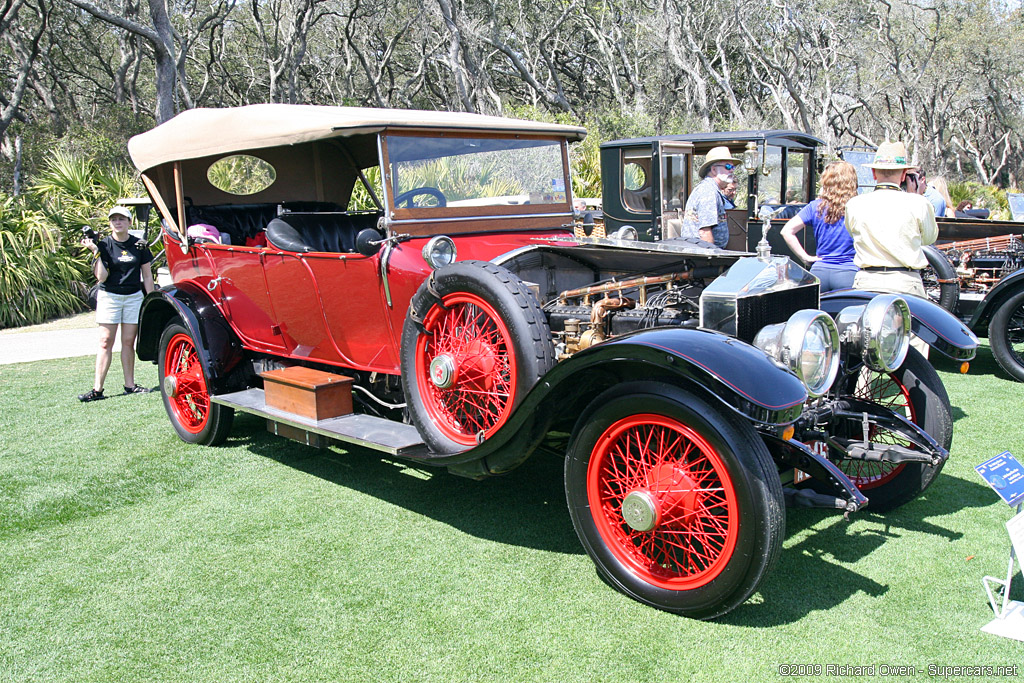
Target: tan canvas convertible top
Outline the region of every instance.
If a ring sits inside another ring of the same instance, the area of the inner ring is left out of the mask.
[[[581,127],[464,113],[411,110],[281,104],[257,104],[240,107],[219,109],[199,108],[185,111],[154,129],[131,138],[128,145],[130,155],[138,170],[144,171],[171,161],[192,159],[233,152],[288,145],[329,138],[377,132],[386,128],[495,131],[535,135],[555,135],[581,141],[587,132]]]

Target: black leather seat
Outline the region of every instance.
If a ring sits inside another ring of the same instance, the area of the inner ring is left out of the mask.
[[[245,204],[198,206],[187,206],[188,226],[200,223],[212,225],[222,233],[230,234],[232,244],[244,244],[246,239],[254,237],[265,229],[272,220],[279,214],[279,205],[271,203]],[[313,202],[293,202],[280,205],[283,209],[300,212],[329,211],[340,211],[339,207],[333,203]]]
[[[302,253],[315,252],[346,253],[355,252],[355,238],[359,231],[368,227],[376,227],[378,214],[314,213],[294,213],[283,214],[269,222],[266,229],[267,241],[270,246],[285,251]]]

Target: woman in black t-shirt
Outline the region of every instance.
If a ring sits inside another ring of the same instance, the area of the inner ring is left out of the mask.
[[[124,393],[146,393],[150,390],[136,384],[134,378],[135,356],[134,346],[137,334],[140,309],[143,296],[154,288],[151,266],[153,256],[145,242],[130,236],[131,214],[127,208],[115,205],[108,214],[112,235],[101,239],[98,244],[86,236],[81,243],[98,257],[93,268],[100,285],[97,300],[97,322],[100,328],[100,343],[96,361],[93,389],[78,396],[84,402],[102,399],[104,382],[112,357],[112,349],[119,324],[121,329],[121,362],[124,379]]]

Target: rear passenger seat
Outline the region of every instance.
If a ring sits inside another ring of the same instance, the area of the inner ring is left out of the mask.
[[[228,234],[232,244],[243,245],[266,229],[269,223],[278,216],[280,211],[323,212],[340,211],[341,207],[333,203],[323,202],[293,202],[280,205],[271,203],[199,206],[186,206],[187,225],[204,224],[212,225],[223,234]]]
[[[303,253],[312,252],[354,253],[356,235],[365,228],[376,228],[380,216],[376,213],[356,213],[326,212],[309,213],[287,212],[268,222],[266,233],[268,243],[270,247],[286,251]]]

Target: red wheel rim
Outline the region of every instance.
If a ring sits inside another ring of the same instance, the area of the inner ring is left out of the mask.
[[[511,335],[495,309],[481,298],[470,293],[456,293],[443,297],[443,306],[434,306],[423,321],[427,333],[419,336],[416,351],[416,372],[419,391],[424,407],[434,423],[445,437],[461,445],[473,445],[503,426],[512,411],[517,367]],[[443,375],[445,380],[432,376],[432,372]]]
[[[172,337],[166,348],[164,360],[165,388],[167,378],[172,378],[173,392],[166,392],[169,406],[179,425],[188,432],[194,434],[201,432],[208,422],[210,413],[210,400],[201,365],[193,342],[189,335],[180,333]]]
[[[859,398],[867,399],[884,406],[905,417],[916,424],[916,414],[907,389],[894,375],[877,373],[873,373],[865,380],[861,379],[854,394]],[[839,467],[860,490],[868,490],[882,486],[894,480],[905,468],[904,464],[896,465],[886,462],[844,461]],[[908,441],[887,430],[873,429],[869,436],[874,443],[910,445]]]
[[[719,453],[697,432],[677,420],[655,414],[640,414],[618,420],[604,431],[595,446],[588,465],[587,480],[588,501],[598,533],[614,556],[645,582],[668,590],[689,590],[705,585],[719,575],[732,557],[738,537],[739,517],[736,493],[727,469]],[[647,525],[637,525],[631,501],[640,501],[645,513],[648,505],[654,514]]]

